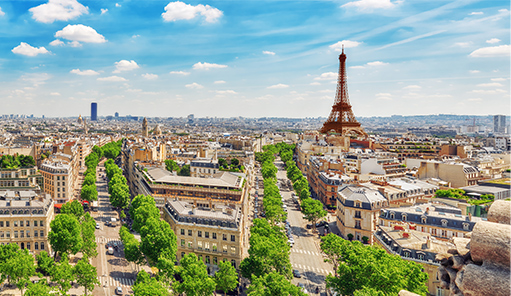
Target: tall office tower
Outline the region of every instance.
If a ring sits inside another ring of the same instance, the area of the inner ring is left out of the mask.
[[[495,115],[494,118],[494,132],[497,133],[505,133],[506,125],[506,116],[504,115]]]
[[[91,121],[97,121],[97,103],[93,102],[92,104],[91,102]]]

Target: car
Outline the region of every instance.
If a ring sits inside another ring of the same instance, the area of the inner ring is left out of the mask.
[[[117,286],[115,290],[116,295],[123,295],[123,292],[121,287],[119,286]]]
[[[322,227],[329,224],[327,223],[329,222],[324,221],[319,221],[321,222],[316,223],[316,227]]]
[[[296,270],[292,270],[294,271],[292,272],[294,277],[299,278],[301,278],[301,275],[299,271],[295,269]]]
[[[287,207],[284,203],[283,207],[284,211],[287,211]]]
[[[313,225],[311,224],[307,224],[306,227],[308,229],[312,229],[313,227]]]
[[[266,217],[266,214],[263,212],[259,215],[264,218]]]
[[[113,255],[114,253],[114,249],[112,247],[108,247],[108,250],[107,251],[109,255]]]
[[[100,224],[98,223],[96,223],[96,229],[100,229]]]

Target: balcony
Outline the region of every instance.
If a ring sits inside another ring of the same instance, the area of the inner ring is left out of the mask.
[[[361,229],[361,226],[359,225],[355,225],[355,227],[353,228],[360,229]]]
[[[354,216],[354,218],[362,219],[360,218],[362,218],[360,213],[356,213]]]

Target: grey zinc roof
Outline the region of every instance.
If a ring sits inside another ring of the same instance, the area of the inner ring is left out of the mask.
[[[174,176],[168,171],[164,169],[160,168],[152,168],[148,167],[147,170],[148,175],[156,182],[163,183],[175,184],[192,185],[200,186],[217,187],[222,187],[241,188],[242,182],[237,175],[226,172],[215,174],[213,178],[188,177],[184,176]]]
[[[355,186],[344,186],[340,191],[344,196],[346,200],[353,201],[359,201],[367,203],[382,202],[386,201],[385,197],[378,191],[366,188]]]

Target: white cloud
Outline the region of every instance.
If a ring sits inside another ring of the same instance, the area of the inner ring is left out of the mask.
[[[168,73],[170,74],[174,74],[186,76],[190,74],[190,72],[180,71],[172,71]]]
[[[280,84],[273,85],[266,88],[269,89],[279,89],[288,88],[289,86],[290,85],[282,84],[278,83]]]
[[[74,69],[69,72],[71,73],[83,76],[90,76],[99,75],[100,73],[93,70],[85,70],[83,71],[79,69]]]
[[[472,57],[494,57],[505,56],[509,56],[510,52],[510,46],[508,45],[500,45],[500,46],[480,48],[474,51],[469,55]]]
[[[491,81],[496,81],[494,82],[502,81],[506,81],[506,78],[492,78]]]
[[[471,98],[469,99],[468,100],[468,101],[475,102],[481,101],[484,99],[480,98]]]
[[[317,86],[322,84],[318,82],[317,82],[313,82],[309,84],[312,86]]]
[[[497,43],[499,43],[501,40],[497,38],[492,38],[488,40],[486,40],[486,43],[492,44]]]
[[[52,23],[55,21],[67,21],[78,17],[83,14],[88,14],[88,7],[84,6],[75,0],[49,0],[48,3],[43,4],[29,9],[32,14],[32,18],[38,22],[47,23]]]
[[[89,43],[103,43],[107,41],[102,35],[98,33],[92,28],[84,25],[79,24],[77,25],[68,25],[61,30],[55,33],[55,37],[60,37],[68,40]]]
[[[494,83],[487,83],[477,84],[478,87],[500,87],[504,86],[502,84],[497,82],[492,82]]]
[[[458,42],[454,43],[454,46],[456,46],[464,48],[469,47],[471,44],[471,42]]]
[[[319,76],[313,79],[316,80],[333,80],[337,79],[338,74],[333,72],[327,72],[323,73]]]
[[[469,70],[469,73],[474,74],[480,73],[480,71],[478,70]]]
[[[102,7],[101,12],[101,14],[106,14],[104,13],[108,12],[108,9],[105,8],[104,10]]]
[[[366,67],[362,66],[351,66],[348,68],[353,69],[363,69]]]
[[[222,94],[236,94],[238,93],[233,90],[217,90],[216,93],[224,95]]]
[[[390,63],[387,63],[379,61],[374,61],[376,62],[368,62],[367,65],[370,66],[380,66],[387,65]]]
[[[371,11],[375,9],[387,9],[392,8],[397,4],[401,3],[403,1],[398,1],[392,2],[389,0],[360,0],[356,1],[349,2],[341,6],[342,7],[354,7],[360,10],[365,11],[363,10]]]
[[[194,82],[194,83],[189,84],[185,85],[186,88],[195,89],[202,89],[203,87],[203,86],[199,84]]]
[[[80,42],[76,41],[70,41],[72,42],[68,42],[68,45],[72,47],[81,47],[82,45]]]
[[[417,85],[409,85],[405,87],[403,87],[403,89],[412,90],[417,90],[422,88],[421,86]]]
[[[115,62],[116,68],[117,69],[112,72],[115,73],[119,73],[123,71],[130,71],[139,68],[138,64],[133,60],[129,61],[125,60],[122,60],[118,62]]]
[[[5,14],[2,10],[0,6],[0,16],[4,16]]]
[[[121,7],[121,4],[117,3],[116,2],[115,7]]]
[[[53,40],[52,42],[48,43],[53,46],[57,46],[64,45],[64,42],[58,39]]]
[[[153,80],[158,78],[158,75],[157,74],[145,73],[147,74],[142,74],[142,78],[143,76],[144,78],[149,80]]]
[[[113,76],[97,78],[98,81],[102,81],[119,82],[126,81],[128,80],[122,77],[116,76],[115,75]]]
[[[203,16],[206,22],[213,23],[217,21],[223,14],[223,12],[213,7],[206,5],[199,4],[195,6],[184,3],[180,1],[171,2],[164,8],[165,12],[162,15],[163,19],[168,22],[180,20],[189,20],[193,19],[199,15]]]
[[[360,42],[348,40],[343,40],[329,46],[329,48],[335,51],[341,52],[342,50],[342,49],[343,44],[345,48],[352,48],[356,47],[361,44]]]
[[[228,65],[223,65],[211,63],[204,62],[204,63],[199,62],[193,65],[193,69],[200,70],[208,70],[214,68],[226,68],[227,66]]]
[[[389,93],[377,93],[376,95],[377,97],[381,96],[385,96],[388,97],[392,95]]]
[[[484,94],[497,94],[506,93],[507,91],[503,89],[497,89],[495,90],[474,90],[470,91],[473,93]]]
[[[62,95],[58,92],[53,92],[51,93],[50,94],[50,95],[55,96],[60,96]]]
[[[482,15],[485,13],[481,12],[472,12],[468,15]]]
[[[219,81],[215,81],[214,84],[225,84],[226,82],[227,81],[220,80]]]
[[[49,51],[44,48],[46,47],[42,47],[36,48],[38,47],[33,47],[25,42],[21,42],[20,45],[19,45],[12,49],[12,53],[19,54],[34,57],[32,56],[36,56],[39,54],[45,54],[50,53]]]
[[[266,55],[275,55],[275,52],[267,51],[263,51],[262,53]]]

